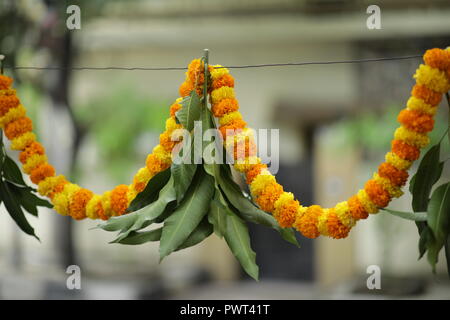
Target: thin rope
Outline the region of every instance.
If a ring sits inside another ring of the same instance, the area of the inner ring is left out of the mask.
[[[278,67],[300,66],[313,65],[349,64],[356,63],[362,63],[386,61],[391,61],[412,59],[421,58],[423,55],[412,55],[410,56],[392,57],[374,58],[350,60],[326,61],[299,62],[285,63],[273,63],[249,65],[235,65],[219,67],[217,68],[240,69],[255,68]],[[92,70],[100,71],[109,70],[138,71],[166,71],[187,70],[187,67],[120,67],[116,66],[104,67],[89,67],[85,66],[79,67],[70,67],[68,68],[51,66],[49,67],[25,66],[4,66],[4,69],[25,70],[73,70],[75,71]]]

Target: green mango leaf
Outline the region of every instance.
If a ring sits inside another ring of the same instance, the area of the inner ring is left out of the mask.
[[[241,265],[248,275],[250,275],[253,279],[258,280],[259,274],[259,269],[256,263],[256,253],[252,250],[250,242],[250,238],[247,226],[245,225],[244,221],[234,214],[226,215],[227,223],[226,233],[224,235],[226,241],[232,252]]]
[[[28,222],[22,210],[20,204],[16,200],[14,196],[7,183],[7,182],[0,180],[0,193],[7,211],[22,231],[29,235],[33,236],[39,240],[35,233],[33,228]]]
[[[227,224],[226,225],[227,220],[226,217],[227,213],[227,209],[222,203],[220,198],[220,192],[216,191],[214,198],[211,202],[209,211],[208,216],[208,220],[213,226],[214,232],[218,237],[222,238],[226,232]]]
[[[177,203],[180,203],[189,187],[191,185],[192,181],[197,169],[197,164],[193,163],[194,155],[194,149],[193,147],[194,141],[192,141],[190,147],[185,150],[186,154],[181,157],[181,163],[178,164],[174,163],[171,165],[171,169],[172,176],[174,180],[174,186],[176,195]],[[190,156],[190,160],[188,159]]]
[[[164,211],[167,205],[171,202],[175,200],[175,192],[173,186],[173,179],[169,179],[166,185],[160,190],[158,199],[144,208],[126,215],[111,218],[104,223],[99,225],[100,228],[107,231],[120,231],[121,235],[114,242],[118,242],[123,239],[126,238],[131,231],[135,231],[141,229],[150,225],[152,221],[159,217]]]
[[[182,107],[176,114],[176,117],[186,130],[191,131],[194,127],[194,121],[199,120],[201,115],[202,108],[200,99],[197,93],[193,90],[189,97],[184,98],[182,102],[181,101]]]
[[[443,164],[440,160],[440,143],[429,149],[427,153],[423,156],[416,173],[413,178],[414,180],[412,191],[412,207],[415,212],[423,212],[427,210],[430,193],[434,184],[438,181],[442,173]]]
[[[383,208],[382,210],[390,214],[407,220],[420,221],[427,221],[427,212],[407,212],[392,210],[387,208]]]
[[[257,224],[265,225],[279,232],[283,239],[299,247],[300,246],[296,238],[294,230],[291,228],[281,228],[275,218],[266,212],[259,209],[243,194],[239,187],[231,178],[228,174],[220,176],[219,183],[220,187],[223,191],[226,198],[237,211],[240,217],[247,221]]]
[[[415,180],[416,178],[416,174],[414,174],[411,178],[409,183],[409,187],[408,189],[411,194],[413,193]]]
[[[111,242],[112,243],[118,243],[126,245],[139,245],[148,242],[152,242],[159,241],[161,237],[162,231],[162,227],[160,228],[148,231],[132,231],[127,237],[120,240]]]
[[[170,178],[170,169],[167,169],[157,174],[149,181],[144,190],[137,195],[135,199],[131,202],[127,212],[131,213],[145,207],[156,200],[162,188],[166,185]]]
[[[16,200],[26,211],[35,216],[38,216],[38,211],[37,207],[42,207],[53,208],[53,205],[47,201],[38,197],[33,193],[31,188],[18,186],[12,183],[7,182],[9,187],[12,192],[12,194]]]
[[[420,237],[418,245],[419,252],[419,256],[418,260],[420,260],[426,252],[428,249],[429,244],[433,242],[433,237],[431,229],[425,224],[425,227],[421,230],[420,235]]]
[[[205,174],[203,170],[198,170],[198,171],[192,183],[183,200],[171,215],[165,220],[160,245],[160,260],[161,260],[182,245],[198,225],[208,211],[211,200],[214,194],[214,181],[210,176]]]
[[[433,193],[428,208],[428,218],[427,223],[433,234],[433,241],[428,247],[428,260],[435,271],[435,265],[438,260],[438,255],[445,243],[449,233],[450,211],[450,182],[439,186]]]
[[[6,155],[5,154],[4,162],[2,168],[3,173],[3,177],[7,180],[19,185],[23,186],[27,186],[28,185],[24,182],[23,177],[21,171],[15,162],[11,158]]]
[[[196,228],[188,237],[182,245],[178,247],[175,251],[177,251],[188,248],[194,246],[198,244],[207,238],[211,235],[213,231],[213,227],[208,221],[207,217],[205,217]]]
[[[450,233],[447,237],[445,245],[445,253],[447,265],[447,272],[450,279]]]

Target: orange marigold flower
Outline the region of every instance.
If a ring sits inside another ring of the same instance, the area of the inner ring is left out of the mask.
[[[233,151],[234,159],[242,161],[247,158],[255,156],[257,154],[257,150],[256,145],[253,138],[250,140],[248,136],[244,141],[240,141],[234,144],[234,149]]]
[[[372,202],[379,207],[383,208],[387,206],[390,202],[391,198],[388,191],[387,191],[379,184],[373,179],[371,179],[366,182],[365,187],[364,189]]]
[[[450,68],[450,52],[446,50],[443,50],[439,48],[433,48],[435,49],[430,49],[426,51],[423,58],[425,63],[430,66],[430,67],[439,69],[445,71],[449,68]]]
[[[27,132],[32,131],[32,123],[31,119],[27,117],[23,117],[16,120],[7,124],[5,128],[5,134],[9,140],[11,140],[22,135],[23,134]]]
[[[55,175],[55,171],[54,167],[49,164],[45,163],[44,163],[33,169],[30,175],[31,180],[34,184],[38,184],[43,180],[48,177],[54,176]]]
[[[368,213],[363,206],[357,196],[358,195],[355,195],[348,199],[349,210],[352,216],[355,220],[363,219],[367,218],[369,214]]]
[[[93,193],[89,190],[85,189],[81,189],[79,190],[73,194],[69,205],[69,212],[72,217],[77,220],[81,220],[85,218],[86,218],[86,206],[89,201],[93,196]]]
[[[204,83],[204,66],[203,62],[199,59],[194,59],[189,65],[187,74],[190,81],[195,84],[196,82],[199,86],[200,85]]]
[[[216,89],[220,88],[225,86],[234,88],[234,78],[230,74],[226,74],[221,77],[217,79],[213,80],[212,86],[213,90]]]
[[[160,144],[165,150],[170,152],[173,148],[177,141],[172,141],[171,134],[169,134],[166,132],[165,132],[160,135]]]
[[[62,192],[64,189],[65,185],[69,183],[68,181],[64,179],[63,181],[54,187],[53,191],[49,193],[49,198],[52,199],[58,193]]]
[[[126,185],[119,185],[113,189],[111,193],[111,208],[117,215],[121,215],[124,214],[128,206],[128,197],[127,199],[128,186]]]
[[[434,120],[431,115],[427,114],[414,110],[403,109],[398,116],[398,121],[402,124],[407,128],[413,131],[421,133],[425,133],[431,131],[434,126]]]
[[[41,155],[45,154],[45,150],[44,147],[38,142],[36,141],[27,146],[25,150],[20,153],[19,158],[20,162],[24,164],[30,156],[37,154]]]
[[[13,82],[13,79],[7,76],[3,75],[0,74],[0,90],[4,90],[9,89]]]
[[[328,215],[327,221],[327,225],[328,235],[333,238],[338,239],[344,238],[348,236],[350,229],[350,228],[342,224],[342,223],[339,219],[334,210],[334,208],[331,208]]]
[[[223,138],[226,139],[227,136],[232,136],[237,131],[241,130],[245,128],[247,124],[244,120],[240,119],[235,119],[226,125],[219,127],[219,129],[221,133]],[[231,134],[229,134],[231,133],[226,131],[230,130],[232,131]]]
[[[413,161],[418,159],[420,155],[420,150],[416,147],[410,145],[400,140],[393,140],[392,143],[392,152],[394,153],[401,158],[406,160]]]
[[[392,164],[384,162],[379,166],[378,171],[378,173],[381,177],[389,179],[394,185],[399,186],[403,186],[406,182],[408,178],[408,172],[404,170],[400,170],[396,168],[392,165]]]
[[[262,163],[257,163],[259,164],[254,164],[249,171],[246,172],[246,181],[249,186],[253,180],[260,174],[263,169],[267,169],[267,165]]]
[[[98,217],[102,220],[108,220],[109,217],[106,214],[105,216],[105,211],[102,205],[102,203],[100,200],[95,206],[95,211]]]
[[[193,84],[190,82],[186,81],[182,83],[179,88],[179,93],[181,97],[185,97],[190,95],[191,92],[194,88]]]
[[[311,239],[316,238],[320,235],[320,233],[317,227],[318,222],[318,218],[322,213],[322,208],[317,205],[312,205],[306,209],[306,211],[303,215],[299,216],[298,215],[294,225],[295,228],[306,237]]]
[[[227,99],[229,98],[221,100],[219,103],[214,104],[211,109],[215,117],[220,118],[226,114],[236,111],[239,109],[239,105],[237,99],[233,98],[234,99]]]
[[[4,116],[10,109],[17,107],[20,103],[20,101],[17,96],[13,95],[2,95],[4,96],[0,96],[0,117]]]
[[[154,173],[158,173],[166,169],[170,166],[170,163],[165,163],[160,160],[156,155],[152,154],[151,154],[147,157],[146,164],[146,165],[150,172],[156,174]]]
[[[413,88],[411,94],[415,97],[419,99],[421,99],[426,103],[430,105],[435,106],[439,105],[440,102],[442,98],[441,94],[430,89],[423,85],[421,85],[415,84]]]
[[[170,113],[171,117],[175,117],[176,112],[180,110],[182,108],[181,104],[177,103],[175,103],[171,105],[170,109]]]
[[[283,192],[283,187],[279,184],[275,182],[276,183],[269,183],[257,198],[256,201],[258,205],[259,205],[261,209],[267,212],[272,212],[274,209],[274,204],[275,202]]]
[[[288,202],[282,205],[282,206],[279,210],[274,216],[282,228],[291,228],[294,223],[296,219],[298,211],[299,205],[300,207],[299,201],[296,200],[292,200]]]

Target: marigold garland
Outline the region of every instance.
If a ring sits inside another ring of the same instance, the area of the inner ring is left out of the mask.
[[[6,136],[11,142],[11,149],[20,151],[19,157],[24,172],[29,175],[32,182],[38,185],[38,193],[51,199],[55,210],[62,215],[69,215],[75,219],[80,220],[85,218],[106,220],[110,217],[124,214],[130,203],[146,186],[149,180],[158,173],[169,167],[171,163],[171,153],[175,143],[170,138],[172,133],[182,126],[175,121],[175,113],[182,108],[181,102],[182,98],[178,98],[170,107],[170,117],[166,123],[166,129],[160,136],[160,145],[156,146],[146,160],[146,166],[138,170],[131,185],[120,185],[111,190],[99,195],[70,182],[63,175],[56,175],[55,170],[48,162],[44,147],[36,140],[36,136],[32,131],[33,127],[31,119],[26,116],[26,110],[20,103],[15,90],[11,88],[14,79],[0,74],[0,128],[4,130]],[[181,85],[180,90],[182,97],[188,96],[195,87],[198,94],[202,95],[204,82],[203,67],[199,58],[189,65],[185,82]],[[231,84],[232,79],[222,83]]]
[[[387,206],[392,199],[402,195],[401,187],[407,182],[409,169],[413,161],[419,158],[421,149],[429,143],[428,133],[433,129],[434,123],[433,117],[444,93],[450,89],[450,49],[430,49],[424,55],[425,65],[420,65],[414,76],[416,81],[405,109],[399,113],[398,120],[401,126],[395,131],[391,151],[386,154],[385,160],[364,187],[346,201],[341,202],[332,208],[323,208],[317,205],[303,207],[291,192],[286,192],[256,155],[253,132],[247,125],[239,111],[239,105],[234,92],[234,79],[226,68],[219,65],[208,67],[212,83],[209,89],[212,114],[218,118],[225,145],[236,161],[233,168],[245,175],[253,197],[261,209],[271,213],[282,227],[293,227],[310,239],[323,235],[338,239],[345,238],[358,220],[363,219]],[[47,162],[44,148],[36,141],[36,137],[32,132],[32,123],[16,95],[15,89],[11,89],[12,78],[0,75],[0,126],[11,141],[12,149],[21,151],[19,159],[23,164],[23,170],[30,175],[32,181],[38,185],[38,193],[51,199],[57,212],[77,219],[92,218],[105,220],[112,216],[124,214],[127,207],[137,194],[143,190],[150,179],[156,174],[169,167],[171,163],[171,152],[175,144],[171,138],[172,133],[182,126],[175,121],[175,113],[181,109],[181,99],[188,96],[194,88],[199,95],[203,95],[204,69],[201,59],[196,59],[191,62],[186,73],[186,79],[179,89],[181,97],[170,108],[170,117],[166,123],[166,131],[160,135],[160,143],[147,158],[146,167],[139,169],[131,185],[120,185],[102,195],[97,195],[68,181],[62,176],[56,176],[55,171]]]
[[[337,239],[346,237],[351,229],[358,220],[367,218],[369,214],[378,212],[380,208],[386,207],[392,199],[402,195],[401,187],[405,184],[408,178],[407,172],[413,161],[418,159],[420,155],[420,149],[425,147],[429,142],[427,134],[433,129],[434,123],[433,117],[444,93],[450,89],[450,49],[431,49],[426,52],[424,56],[425,65],[420,65],[415,74],[416,84],[412,90],[412,95],[407,103],[407,107],[399,113],[398,120],[401,126],[395,131],[391,151],[386,154],[385,162],[381,164],[371,180],[366,182],[364,187],[346,201],[337,204],[334,208],[324,209],[316,205],[308,207],[302,207],[293,197],[291,193],[283,191],[282,186],[277,183],[275,177],[268,171],[266,166],[260,164],[260,159],[253,157],[250,164],[250,156],[244,160],[245,165],[235,164],[235,169],[245,174],[253,197],[261,209],[272,213],[282,227],[294,227],[305,236],[309,238],[316,238],[321,234]],[[219,118],[220,129],[227,145],[229,140],[239,140],[243,138],[246,125],[238,110],[239,106],[234,94],[234,81],[232,81],[226,68],[217,65],[211,72],[213,87],[211,94],[212,110],[215,116]],[[252,145],[246,145],[245,155],[253,154]]]

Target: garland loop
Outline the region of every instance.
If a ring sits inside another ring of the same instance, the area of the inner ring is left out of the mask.
[[[363,219],[387,206],[392,199],[402,195],[401,187],[407,182],[409,169],[413,161],[419,158],[421,149],[429,143],[428,133],[433,129],[434,123],[433,117],[444,93],[450,89],[450,50],[433,49],[427,51],[424,56],[424,64],[419,66],[414,76],[416,82],[405,108],[398,114],[398,120],[401,125],[395,132],[390,151],[385,155],[385,160],[364,187],[346,201],[340,202],[332,208],[323,208],[317,205],[305,207],[280,185],[258,157],[252,130],[248,128],[239,111],[239,105],[234,92],[234,80],[226,68],[219,66],[209,66],[211,84],[207,91],[210,97],[211,111],[218,120],[225,145],[234,155],[236,162],[233,168],[244,174],[252,195],[258,205],[263,210],[272,213],[282,228],[293,227],[309,239],[323,235],[338,239],[345,238],[358,220]],[[204,65],[201,59],[192,60],[186,73],[186,81],[179,87],[180,96],[170,108],[170,116],[166,122],[166,129],[160,136],[160,142],[147,157],[146,166],[138,170],[131,185],[119,185],[112,190],[99,195],[70,182],[63,175],[56,175],[55,170],[48,162],[44,147],[36,140],[31,119],[26,116],[26,112],[12,87],[12,79],[0,74],[0,126],[11,143],[12,149],[21,151],[19,158],[24,172],[30,175],[31,181],[38,185],[38,193],[51,199],[55,210],[62,215],[68,215],[78,220],[86,218],[107,220],[109,217],[123,215],[133,199],[144,189],[151,178],[171,165],[171,153],[176,143],[171,138],[172,133],[182,125],[176,122],[176,112],[182,108],[181,100],[195,90],[200,97],[203,93],[204,75]],[[237,153],[239,143],[243,145],[245,151],[242,155]]]

